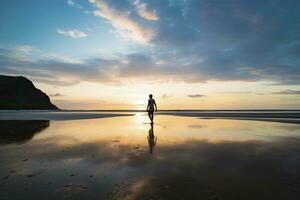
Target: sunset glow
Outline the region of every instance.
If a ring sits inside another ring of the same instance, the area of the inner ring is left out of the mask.
[[[195,0],[181,1],[166,0],[158,1],[133,0],[119,1],[112,0],[22,1],[3,0],[0,4],[0,74],[26,77],[33,81],[36,87],[47,93],[54,104],[63,109],[125,109],[142,110],[146,109],[148,95],[152,93],[158,104],[159,109],[300,109],[299,24],[299,2],[294,0],[293,4],[275,1],[265,2],[257,1],[246,1],[222,3]]]

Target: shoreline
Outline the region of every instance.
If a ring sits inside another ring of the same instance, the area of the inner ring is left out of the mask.
[[[48,112],[28,111],[24,111],[20,112],[16,111],[17,112],[8,112],[4,115],[2,114],[5,114],[0,112],[0,120],[50,120],[55,121],[68,120],[72,120],[93,119],[102,118],[117,117],[127,116],[131,116],[134,114],[127,114],[107,113],[89,113],[69,112]]]
[[[249,112],[243,111],[242,112],[234,111],[221,112],[219,111],[201,112],[193,111],[195,112],[185,111],[160,111],[155,114],[160,115],[178,116],[185,117],[191,117],[205,119],[220,119],[243,120],[266,121],[270,122],[291,123],[296,124],[300,124],[300,112],[292,111],[288,111],[280,112],[276,111],[268,112],[261,112],[253,111]],[[87,119],[104,118],[113,117],[132,116],[136,114],[142,112],[124,112],[94,111],[66,111],[58,110],[54,111],[40,110],[25,110],[19,111],[8,110],[4,111],[0,111],[0,120],[74,120]]]
[[[190,117],[212,117],[237,118],[235,117],[244,118],[242,117],[251,118],[293,118],[300,119],[300,112],[160,112],[157,114],[164,115],[172,115]]]
[[[257,121],[274,122],[283,123],[300,124],[300,113],[277,113],[279,112],[273,113],[251,113],[239,112],[233,113],[235,112],[227,113],[209,113],[205,112],[207,113],[159,113],[159,115],[168,115],[186,117],[195,117],[201,119],[220,119],[241,120],[248,120]]]

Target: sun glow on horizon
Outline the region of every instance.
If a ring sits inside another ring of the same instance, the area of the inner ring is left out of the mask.
[[[137,81],[134,83],[126,83],[118,85],[110,85],[99,83],[95,83],[85,82],[77,84],[73,86],[62,86],[50,87],[44,84],[35,84],[41,89],[47,91],[51,94],[58,93],[62,95],[51,96],[51,100],[59,107],[65,109],[85,109],[89,110],[100,109],[110,109],[141,110],[145,110],[147,105],[148,95],[153,94],[158,105],[158,109],[262,109],[289,108],[297,106],[297,99],[285,95],[273,94],[272,91],[284,90],[284,87],[276,85],[270,85],[266,90],[265,86],[271,83],[243,82],[222,82],[194,83],[178,83],[174,82],[162,83],[151,83],[147,84]],[[254,99],[257,103],[253,104]]]

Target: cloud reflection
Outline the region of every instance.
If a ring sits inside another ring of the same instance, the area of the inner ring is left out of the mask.
[[[142,147],[136,148],[127,144],[112,143],[102,140],[85,143],[79,143],[66,147],[62,147],[57,143],[50,140],[32,144],[26,148],[31,163],[43,163],[49,166],[48,170],[52,177],[66,176],[74,170],[79,178],[73,178],[72,182],[83,182],[89,185],[89,193],[81,192],[82,197],[96,199],[96,195],[91,197],[91,193],[96,194],[98,186],[105,188],[112,188],[111,183],[124,183],[124,187],[109,195],[109,199],[119,198],[124,199],[133,199],[154,198],[171,199],[182,198],[186,199],[209,198],[213,196],[224,199],[240,198],[245,199],[276,199],[284,195],[285,199],[293,199],[294,195],[300,195],[298,178],[300,174],[300,138],[282,138],[271,142],[254,140],[239,142],[220,141],[215,143],[204,140],[192,140],[174,145],[166,145],[160,144],[152,156]],[[15,146],[11,146],[5,151],[0,152],[1,160],[12,167],[16,164],[12,158],[18,156],[23,150]],[[42,176],[40,184],[34,187],[42,187],[47,181],[47,176]],[[91,183],[88,177],[91,172],[96,178]],[[105,196],[106,192],[103,190],[100,196]],[[106,177],[109,181],[100,181]],[[31,165],[22,165],[26,168]],[[6,170],[0,167],[2,172]],[[66,174],[62,175],[65,170]]]

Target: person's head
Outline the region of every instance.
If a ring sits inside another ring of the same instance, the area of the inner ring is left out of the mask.
[[[153,95],[151,94],[150,93],[149,98],[152,99]]]

